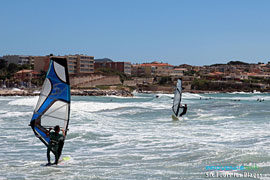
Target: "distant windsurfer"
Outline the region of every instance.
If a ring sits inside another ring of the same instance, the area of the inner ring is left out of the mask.
[[[182,117],[181,116],[186,114],[187,110],[187,104],[184,105],[186,106],[182,106],[179,108],[183,108],[183,112],[178,116]]]
[[[47,131],[47,136],[51,137],[50,138],[49,146],[48,146],[47,150],[47,154],[48,164],[46,165],[51,165],[50,158],[50,151],[53,151],[55,155],[55,161],[56,162],[52,163],[57,165],[58,163],[59,157],[60,159],[61,151],[62,149],[65,136],[65,132],[62,128],[62,134],[59,134],[60,130],[60,129],[59,125],[58,125],[54,127],[54,132],[49,132],[53,129],[51,128],[50,127],[48,133]]]

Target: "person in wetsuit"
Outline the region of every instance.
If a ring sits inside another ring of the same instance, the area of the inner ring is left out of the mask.
[[[179,108],[183,108],[183,112],[179,115],[180,117],[185,114],[186,114],[187,110],[187,104],[184,105],[186,106],[182,106]]]
[[[54,152],[55,156],[55,162],[52,164],[58,164],[58,161],[61,155],[61,153],[63,146],[65,136],[65,132],[62,128],[62,134],[59,134],[60,130],[60,128],[58,125],[54,127],[54,132],[49,132],[53,129],[51,127],[46,135],[50,137],[50,141],[47,150],[47,154],[48,164],[46,165],[51,165],[50,158],[50,151]]]

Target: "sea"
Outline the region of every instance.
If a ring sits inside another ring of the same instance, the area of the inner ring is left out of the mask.
[[[29,180],[44,179],[64,179],[85,180],[90,179],[105,180],[137,180],[188,179],[192,180],[213,179],[270,179],[270,94],[260,93],[220,93],[200,94],[182,93],[182,103],[188,105],[187,114],[175,122],[171,119],[172,112],[173,94],[142,94],[134,93],[134,97],[126,97],[106,96],[102,97],[86,96],[72,96],[70,120],[69,129],[62,154],[63,157],[70,157],[69,161],[63,161],[57,166],[44,166],[47,162],[45,145],[35,136],[29,125],[38,97],[0,97],[0,179]]]

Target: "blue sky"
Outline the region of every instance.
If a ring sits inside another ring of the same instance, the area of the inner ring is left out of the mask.
[[[254,63],[270,61],[270,10],[270,1],[266,0],[142,0],[48,0],[44,1],[32,0],[0,0],[0,56],[8,54],[33,55],[47,55],[51,53],[56,55],[75,54],[85,54],[101,58],[107,57],[117,61],[129,61],[133,63],[160,61],[176,65],[187,63],[193,65],[207,65],[217,63],[226,63],[232,60],[237,60]]]

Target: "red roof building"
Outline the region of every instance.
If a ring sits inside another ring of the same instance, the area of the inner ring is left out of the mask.
[[[40,75],[41,74],[33,70],[21,70],[17,72],[16,72],[14,76],[15,78],[21,81],[29,81],[31,79],[38,79]]]

